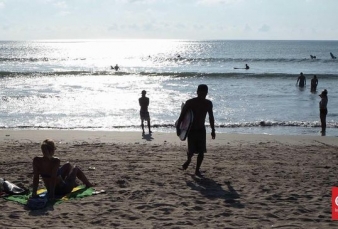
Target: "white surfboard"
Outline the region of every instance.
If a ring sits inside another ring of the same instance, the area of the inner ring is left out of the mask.
[[[193,120],[193,114],[192,110],[188,110],[183,119],[179,127],[180,133],[178,136],[180,139],[180,140],[185,141],[187,137],[191,127]],[[184,105],[185,104],[182,104],[182,109]]]

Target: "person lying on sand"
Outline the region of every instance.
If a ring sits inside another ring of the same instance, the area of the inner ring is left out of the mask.
[[[48,193],[48,198],[52,201],[55,197],[55,195],[63,195],[71,192],[76,185],[76,178],[82,181],[86,187],[93,187],[79,167],[73,166],[68,162],[61,167],[60,166],[60,159],[54,156],[56,148],[54,143],[52,140],[46,139],[41,143],[41,149],[43,156],[38,156],[33,159],[33,187],[32,198],[37,197],[37,192],[39,181],[39,176],[41,176]]]

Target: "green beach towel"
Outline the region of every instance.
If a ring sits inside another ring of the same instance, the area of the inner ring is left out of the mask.
[[[85,197],[93,195],[94,189],[92,188],[85,188],[87,187],[81,185],[74,188],[73,188],[72,192],[67,194],[63,196],[56,197],[55,201],[53,202],[49,202],[48,205],[52,205],[61,203],[70,199],[76,199]],[[30,192],[29,194],[23,195],[13,195],[5,197],[3,198],[7,200],[16,202],[21,204],[26,205],[28,200],[31,195]],[[40,195],[48,191],[45,189],[41,189],[37,191],[37,194]]]

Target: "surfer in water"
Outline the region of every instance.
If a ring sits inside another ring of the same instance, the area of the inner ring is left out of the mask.
[[[142,97],[139,98],[140,111],[141,125],[143,133],[143,135],[145,134],[144,127],[144,121],[147,121],[148,131],[149,129],[149,134],[151,134],[150,122],[150,118],[148,110],[149,102],[149,98],[144,95],[146,95],[146,91],[144,89],[142,92]]]
[[[243,68],[234,67],[234,69],[244,69],[249,70],[251,68],[247,65],[249,64],[245,64],[245,67]]]
[[[330,55],[332,59],[336,59],[336,55],[335,57],[331,51],[330,54]]]
[[[198,85],[197,93],[197,97],[192,99],[187,100],[183,108],[179,118],[177,122],[177,127],[179,127],[184,118],[186,113],[190,110],[193,112],[193,120],[192,125],[188,134],[188,145],[187,160],[182,166],[183,170],[186,170],[188,167],[194,154],[198,154],[197,158],[197,162],[195,171],[195,175],[202,176],[200,172],[200,167],[202,163],[206,149],[206,135],[205,120],[207,113],[208,113],[211,130],[211,136],[213,140],[216,137],[214,125],[213,105],[210,100],[206,99],[208,92],[208,86],[204,84]],[[177,128],[177,134],[180,135],[180,130]]]
[[[297,80],[296,85],[298,84],[299,87],[304,87],[306,84],[306,79],[303,73],[301,71],[300,75]],[[299,85],[298,83],[299,81]]]
[[[113,67],[112,65],[111,68],[113,70],[118,71],[120,68],[117,64]]]

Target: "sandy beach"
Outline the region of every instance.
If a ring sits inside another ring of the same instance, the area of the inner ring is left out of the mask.
[[[16,184],[31,188],[32,178],[32,159],[40,153],[40,143],[47,138],[53,139],[57,145],[56,155],[63,163],[68,161],[81,167],[91,181],[95,182],[98,190],[105,189],[106,193],[92,196],[77,200],[71,200],[42,210],[30,211],[20,204],[1,199],[0,228],[39,228],[48,226],[50,228],[336,228],[338,223],[331,220],[331,188],[338,185],[336,169],[338,158],[338,142],[336,137],[306,136],[239,135],[233,134],[218,134],[215,141],[208,135],[207,146],[208,150],[201,168],[204,178],[194,176],[195,157],[186,172],[180,169],[186,158],[186,142],[182,142],[172,133],[158,133],[142,136],[140,132],[121,132],[42,130],[0,130],[0,176]],[[91,171],[89,167],[96,167]]]

